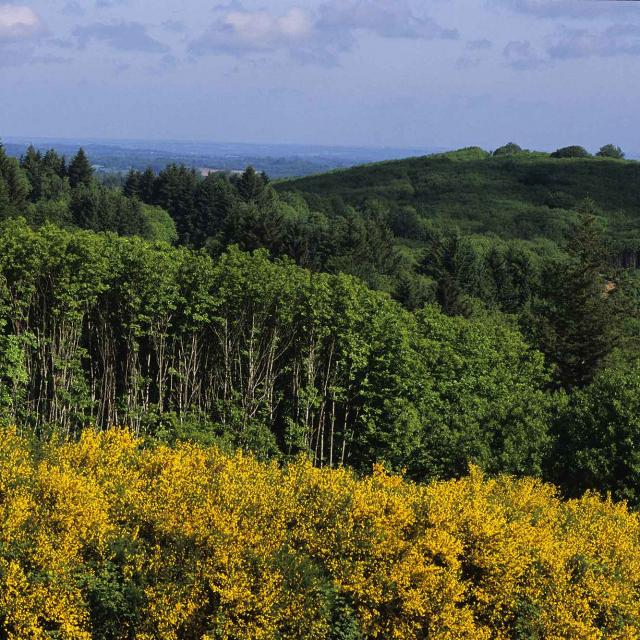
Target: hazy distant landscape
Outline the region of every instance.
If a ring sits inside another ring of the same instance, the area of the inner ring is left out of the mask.
[[[351,147],[328,147],[317,145],[302,145],[230,144],[197,142],[99,140],[86,140],[27,138],[5,137],[4,142],[7,154],[17,157],[23,156],[30,144],[44,152],[53,147],[61,155],[72,156],[81,145],[91,157],[97,171],[101,173],[126,173],[130,168],[143,170],[149,167],[159,172],[168,164],[175,163],[202,170],[241,171],[250,165],[274,178],[278,178],[309,175],[371,162],[423,155],[441,150],[436,148],[410,149]]]

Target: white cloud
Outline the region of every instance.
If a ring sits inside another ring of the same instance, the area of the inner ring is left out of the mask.
[[[518,70],[531,70],[536,69],[548,64],[548,60],[541,56],[533,47],[529,41],[511,41],[505,47],[503,53],[509,65]]]
[[[123,51],[134,51],[152,53],[168,53],[170,47],[150,36],[146,26],[140,23],[122,21],[110,23],[95,23],[74,28],[73,35],[77,38],[79,46],[83,49],[91,41],[101,42],[115,49]]]
[[[303,10],[298,8],[293,8],[286,14],[277,20],[277,24],[278,28],[285,36],[297,38],[302,37],[307,37],[311,34],[313,27],[313,22],[309,14]]]
[[[310,35],[312,28],[312,21],[308,14],[301,9],[295,8],[282,16],[275,17],[266,12],[249,12],[235,11],[227,14],[223,21],[221,30],[229,34],[230,38],[237,41],[238,45],[256,49],[271,49],[286,43],[293,43],[302,40]]]
[[[622,55],[640,55],[640,25],[626,24],[620,24],[611,26],[601,31],[593,31],[585,29],[568,29],[563,27],[552,37],[548,50],[549,54],[555,58],[579,58],[595,56],[604,57]]]
[[[191,42],[189,48],[192,54],[223,53],[240,56],[248,53],[283,50],[302,61],[334,63],[340,53],[353,48],[357,31],[366,31],[387,38],[429,39],[458,37],[457,31],[444,28],[428,17],[414,12],[408,0],[324,0],[314,12],[295,6],[280,14],[264,10],[247,11],[237,2],[216,8],[217,18],[201,36]]]
[[[415,12],[409,0],[329,0],[320,5],[319,10],[320,17],[319,24],[320,29],[331,32],[338,32],[342,30],[367,30],[383,37],[394,38],[424,39],[447,38],[455,38],[459,35],[456,30],[442,27],[429,17]]]
[[[282,15],[274,15],[264,11],[251,12],[239,9],[226,12],[217,19],[200,38],[193,41],[190,45],[191,52],[197,54],[223,52],[240,54],[250,52],[275,50],[280,48],[303,47],[312,36],[314,28],[313,19],[309,13],[299,8],[293,8]]]
[[[15,41],[29,39],[41,34],[44,30],[43,25],[38,15],[30,8],[25,6],[10,4],[0,4],[0,41]]]
[[[636,2],[632,0],[493,0],[494,4],[502,5],[515,11],[543,18],[593,18],[605,15],[615,15],[619,17],[623,14],[633,16],[637,10]]]

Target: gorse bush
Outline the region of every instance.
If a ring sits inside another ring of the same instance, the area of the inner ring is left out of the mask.
[[[477,469],[462,479],[419,486],[377,470],[360,481],[348,470],[319,469],[302,460],[282,468],[240,453],[229,457],[218,450],[190,445],[145,447],[127,431],[85,432],[78,442],[42,444],[35,455],[15,430],[0,431],[0,636],[13,640],[32,638],[179,640],[222,639],[417,639],[606,638],[629,640],[640,637],[640,519],[623,505],[590,495],[563,503],[552,487],[531,479],[485,479]]]

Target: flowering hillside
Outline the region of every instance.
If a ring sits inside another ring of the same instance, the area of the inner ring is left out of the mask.
[[[559,500],[553,487],[535,480],[485,479],[477,469],[462,479],[420,486],[378,469],[361,480],[348,470],[317,469],[303,460],[282,468],[240,453],[230,457],[216,449],[190,445],[145,447],[127,431],[84,432],[78,442],[41,444],[34,448],[14,430],[0,431],[0,637],[14,639],[269,639],[489,639],[538,638],[561,639],[640,638],[640,519],[624,506],[590,495],[571,501]]]

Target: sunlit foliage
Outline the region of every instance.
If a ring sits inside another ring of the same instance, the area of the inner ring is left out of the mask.
[[[0,635],[7,638],[150,639],[416,639],[462,640],[530,638],[634,640],[640,627],[640,519],[624,506],[589,495],[569,502],[559,500],[553,488],[534,480],[486,479],[476,469],[463,479],[419,486],[378,469],[362,480],[346,470],[317,469],[303,459],[283,469],[239,453],[233,456],[191,445],[148,448],[126,431],[85,432],[79,442],[42,445],[35,454],[14,429],[0,432]]]
[[[215,260],[201,252],[107,234],[64,231],[49,224],[36,231],[17,219],[0,224],[0,419],[29,426],[40,435],[52,427],[72,436],[88,424],[132,426],[137,433],[172,442],[193,418],[201,424],[190,433],[198,440],[222,438],[232,447],[250,449],[266,457],[310,452],[317,465],[349,464],[364,470],[379,460],[410,471],[416,479],[464,473],[471,461],[487,470],[538,475],[547,444],[550,396],[544,389],[549,377],[542,358],[504,318],[489,316],[474,320],[447,317],[433,306],[414,314],[350,276],[319,274],[299,268],[289,260],[273,260],[262,250],[251,254],[232,249]]]

